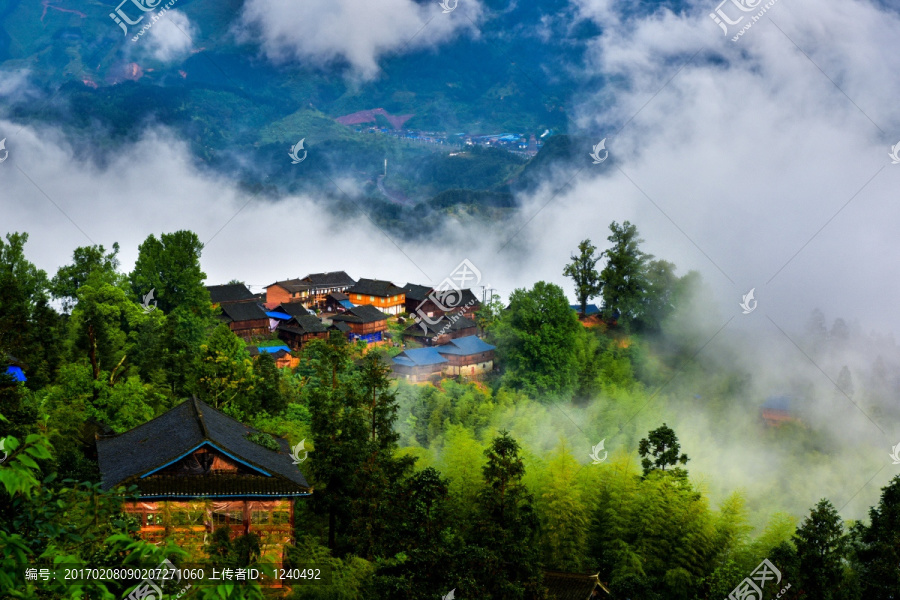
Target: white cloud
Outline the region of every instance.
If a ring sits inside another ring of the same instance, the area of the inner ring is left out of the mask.
[[[168,10],[162,16],[148,31],[146,36],[141,45],[154,59],[165,62],[183,59],[193,48],[193,39],[197,34],[197,29],[183,12],[176,10]]]
[[[347,62],[356,76],[368,79],[375,77],[379,70],[378,60],[388,54],[437,46],[463,31],[473,31],[482,11],[481,4],[473,0],[461,0],[452,12],[444,14],[438,2],[418,3],[411,0],[381,0],[377,2],[359,2],[355,0],[248,0],[243,9],[237,37],[244,41],[257,41],[268,58],[277,62],[295,61],[323,65],[335,62]],[[454,6],[455,0],[450,0],[449,6]]]

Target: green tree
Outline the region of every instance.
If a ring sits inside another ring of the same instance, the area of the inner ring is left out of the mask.
[[[642,465],[645,476],[655,469],[665,471],[667,467],[671,467],[680,464],[686,464],[690,458],[685,454],[680,454],[680,444],[674,431],[664,423],[661,427],[649,432],[648,437],[640,440],[639,445],[639,453],[642,458]],[[672,471],[678,474],[684,474],[683,470],[677,468]]]
[[[359,487],[353,495],[354,513],[354,545],[359,553],[370,559],[385,552],[385,538],[388,531],[396,527],[396,511],[390,502],[390,490],[397,488],[411,469],[415,459],[409,456],[395,457],[399,435],[393,430],[397,417],[397,404],[396,393],[392,388],[390,376],[391,370],[384,362],[384,355],[376,349],[365,354],[359,372],[359,395],[367,430],[366,440],[358,440],[366,448],[366,456],[359,468]]]
[[[352,520],[351,499],[359,488],[360,468],[367,456],[370,427],[362,406],[363,399],[352,368],[351,351],[346,339],[337,331],[326,340],[314,340],[305,347],[303,354],[312,371],[304,390],[311,414],[310,427],[314,451],[309,467],[316,485],[313,506],[316,512],[327,516],[328,542],[329,549],[340,554],[349,549],[344,538]],[[340,532],[342,547],[338,546]]]
[[[537,505],[541,526],[543,561],[549,568],[566,571],[577,572],[583,571],[589,521],[588,508],[576,478],[581,467],[572,455],[567,446],[562,445],[551,457],[547,466],[545,491],[540,495]]]
[[[900,476],[895,476],[883,490],[878,504],[869,510],[870,525],[861,527],[860,542],[856,562],[861,586],[862,598],[874,600],[895,600],[897,591],[900,587],[900,543]]]
[[[574,352],[578,335],[586,335],[575,314],[570,308],[563,290],[554,284],[539,282],[530,290],[518,289],[511,294],[509,310],[505,311],[495,331],[499,354],[506,369],[504,382],[511,387],[533,395],[569,395],[573,392],[576,381],[577,360]]]
[[[54,297],[61,300],[63,308],[66,312],[70,311],[77,301],[79,289],[88,282],[91,277],[99,277],[100,281],[121,287],[125,280],[118,270],[120,264],[118,259],[119,247],[118,243],[114,243],[112,251],[107,253],[103,245],[84,246],[76,248],[73,254],[73,263],[59,268],[51,283],[50,289]]]
[[[52,380],[61,359],[59,330],[61,326],[58,315],[49,305],[49,282],[46,274],[26,259],[24,249],[29,236],[24,233],[8,233],[5,242],[0,238],[0,361],[5,362],[8,356],[14,357],[23,367],[28,377],[28,388],[35,390]]]
[[[614,245],[602,253],[607,262],[600,274],[602,285],[603,307],[602,311],[605,319],[616,319],[628,327],[641,313],[646,286],[646,262],[654,257],[641,252],[640,245],[643,241],[639,238],[636,226],[627,221],[620,225],[614,221],[610,225],[611,235],[606,239]]]
[[[651,333],[659,333],[662,329],[663,322],[673,313],[677,306],[680,280],[675,273],[675,264],[664,260],[652,260],[646,263],[644,276],[645,288],[644,292],[643,303],[636,318],[638,327],[643,331]]]
[[[562,275],[572,278],[575,285],[576,297],[580,306],[580,314],[585,315],[587,302],[602,292],[602,286],[600,275],[596,269],[596,265],[601,258],[600,254],[595,256],[596,248],[589,239],[585,239],[578,246],[578,254],[570,257],[572,262],[565,266]]]
[[[847,541],[842,520],[832,504],[824,498],[811,510],[809,515],[798,528],[794,536],[794,541],[798,563],[799,587],[807,596],[824,600],[835,600],[843,597],[840,589],[844,574],[842,563]]]
[[[500,600],[542,597],[540,567],[538,551],[535,543],[538,530],[538,521],[533,506],[533,498],[522,481],[525,474],[525,467],[519,452],[519,443],[506,431],[502,431],[492,441],[485,453],[487,461],[483,468],[485,485],[479,500],[481,518],[476,528],[474,540],[490,554],[489,579],[485,583],[491,598]]]
[[[220,324],[212,333],[206,343],[202,344],[196,368],[197,378],[196,392],[199,398],[217,408],[227,407],[235,416],[247,414],[255,408],[249,402],[255,381],[252,362],[243,341],[234,334],[226,324]]]
[[[200,261],[203,245],[196,234],[190,231],[183,230],[162,235],[157,239],[152,233],[138,248],[138,257],[129,278],[135,297],[140,301],[153,289],[158,308],[168,314],[178,307],[201,311],[208,310],[211,303],[208,291],[203,284],[207,276],[202,270]]]

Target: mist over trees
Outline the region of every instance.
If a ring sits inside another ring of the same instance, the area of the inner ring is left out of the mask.
[[[202,243],[189,231],[147,237],[131,273],[121,273],[117,245],[80,247],[52,278],[27,259],[27,235],[13,233],[0,240],[0,358],[21,365],[29,379],[20,383],[0,371],[0,428],[8,457],[0,466],[0,594],[20,598],[120,596],[125,590],[97,582],[69,588],[24,580],[24,569],[40,558],[90,566],[122,564],[135,551],[155,561],[188,559],[182,549],[140,541],[136,520],[120,512],[120,495],[100,490],[94,442],[96,433],[122,433],[161,414],[193,395],[268,435],[306,441],[310,452],[303,469],[316,490],[311,499],[298,500],[291,560],[330,565],[335,576],[332,587],[297,586],[291,598],[439,598],[454,590],[458,598],[547,599],[543,570],[597,574],[616,600],[722,600],[768,558],[796,596],[846,600],[895,598],[900,585],[900,475],[892,478],[862,521],[841,518],[847,498],[827,497],[796,512],[783,506],[787,498],[805,498],[800,472],[791,472],[769,487],[757,484],[760,473],[742,474],[745,488],[720,489],[729,467],[697,473],[713,448],[727,452],[756,436],[772,451],[741,464],[771,465],[783,452],[801,465],[819,465],[813,475],[846,490],[846,472],[830,473],[834,438],[799,404],[795,419],[777,427],[745,417],[757,388],[723,349],[709,362],[693,360],[706,335],[690,304],[704,293],[697,273],[677,276],[675,264],[643,254],[634,224],[610,225],[609,248],[601,251],[584,239],[564,272],[575,280],[582,308],[594,296],[602,300],[601,315],[581,319],[558,284],[540,281],[511,293],[507,308],[495,297],[478,311],[478,326],[486,339],[497,346],[498,371],[479,381],[445,378],[437,385],[393,381],[380,350],[365,352],[339,334],[307,344],[295,369],[278,368],[270,355],[250,356],[245,343],[216,318],[201,265]],[[829,321],[818,310],[797,336],[810,355],[834,374],[831,396],[850,396],[882,423],[896,416],[888,401],[897,388],[895,344],[888,337],[865,336],[852,321]],[[246,535],[232,541],[215,531],[207,539],[210,565],[231,566],[258,559],[258,540]],[[199,598],[263,598],[263,591],[253,585],[197,589]],[[818,398],[822,395],[798,375],[785,386]],[[706,420],[742,427],[710,426],[698,437],[691,423]],[[847,352],[864,346],[866,355]]]

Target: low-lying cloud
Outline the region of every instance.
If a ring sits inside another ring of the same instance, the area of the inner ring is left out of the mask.
[[[411,0],[382,0],[378,2],[360,2],[352,0],[307,0],[303,2],[288,0],[249,0],[243,8],[237,30],[239,39],[257,42],[269,60],[281,63],[293,61],[323,66],[335,63],[347,63],[358,78],[372,79],[380,72],[379,60],[387,55],[435,47],[457,35],[475,32],[482,10],[480,2],[449,0],[446,5],[453,10],[445,13],[438,2],[417,3]]]

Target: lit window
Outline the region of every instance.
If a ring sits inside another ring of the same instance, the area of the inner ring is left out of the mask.
[[[370,296],[370,298],[369,296],[370,302],[374,302],[375,299],[374,296]]]

